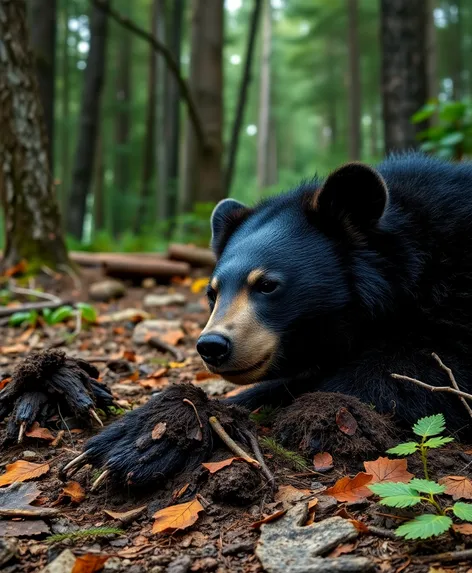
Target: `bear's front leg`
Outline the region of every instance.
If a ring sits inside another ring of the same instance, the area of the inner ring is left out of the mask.
[[[154,484],[170,478],[184,470],[193,470],[209,456],[213,448],[213,434],[208,419],[214,415],[230,434],[241,439],[250,426],[246,412],[236,406],[225,405],[218,400],[210,400],[202,390],[190,384],[176,384],[169,387],[145,404],[114,422],[86,443],[82,454],[67,464],[62,470],[64,474],[73,469],[77,470],[87,463],[103,471],[91,487],[95,489],[106,479],[120,485],[144,486],[152,482]]]

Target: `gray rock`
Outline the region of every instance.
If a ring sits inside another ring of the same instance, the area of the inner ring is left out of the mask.
[[[186,298],[183,294],[179,293],[170,293],[168,294],[149,294],[144,297],[143,304],[144,308],[150,309],[157,308],[174,305],[184,305],[186,302]]]
[[[76,558],[70,549],[66,549],[55,559],[44,568],[41,571],[41,573],[71,573],[74,567]]]
[[[38,458],[38,454],[36,452],[28,450],[24,450],[21,455],[22,459],[29,460],[33,460]]]
[[[100,318],[100,324],[107,324],[115,322],[123,322],[135,320],[139,318],[144,321],[150,318],[150,314],[141,309],[131,308],[120,310],[109,314],[101,315]]]
[[[15,540],[0,539],[0,567],[4,565],[14,558],[17,554],[17,545]]]
[[[261,525],[261,535],[255,552],[267,573],[365,573],[374,569],[374,563],[365,557],[350,557],[328,558],[322,557],[340,544],[355,540],[359,533],[353,524],[348,520],[336,516],[308,526],[303,526],[308,516],[308,503],[300,503],[289,510],[286,515],[279,520]]]
[[[222,395],[236,388],[237,385],[222,379],[215,378],[198,384],[198,386],[204,390],[209,396],[217,396]]]
[[[157,283],[156,280],[152,277],[148,277],[144,279],[143,279],[141,284],[142,288],[149,289],[155,288]]]
[[[187,555],[181,555],[171,562],[169,564],[166,570],[166,573],[187,573],[192,565],[192,559]]]
[[[181,328],[181,322],[178,320],[161,320],[157,319],[155,320],[145,320],[137,324],[133,332],[132,340],[136,344],[145,344],[150,336],[160,336],[171,330],[176,330]]]
[[[101,281],[93,283],[89,288],[89,296],[92,300],[100,302],[109,302],[110,300],[123,297],[126,293],[126,287],[122,282],[114,279],[106,279]]]
[[[105,562],[104,566],[103,571],[119,571],[121,568],[121,559],[117,557],[111,557]]]
[[[324,516],[325,515],[337,507],[337,501],[334,497],[327,495],[317,495],[318,502],[316,506],[316,513],[318,517]]]
[[[135,385],[122,383],[116,383],[112,385],[113,391],[119,395],[123,395],[132,396],[137,395],[141,393],[142,389],[139,385]]]

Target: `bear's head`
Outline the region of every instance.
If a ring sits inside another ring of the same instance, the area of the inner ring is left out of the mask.
[[[197,349],[209,369],[231,381],[242,384],[293,374],[308,367],[315,369],[328,360],[335,360],[337,350],[350,344],[346,337],[352,337],[352,328],[348,335],[345,326],[350,308],[355,307],[352,278],[356,271],[350,257],[351,251],[368,252],[366,245],[378,227],[388,201],[388,192],[383,178],[371,167],[358,163],[350,163],[333,172],[323,183],[315,183],[268,200],[253,209],[231,199],[224,200],[215,207],[211,220],[213,249],[217,257],[217,263],[207,291],[211,315],[197,343]],[[356,290],[364,288],[361,281]]]

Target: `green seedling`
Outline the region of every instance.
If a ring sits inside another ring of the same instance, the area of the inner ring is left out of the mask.
[[[445,420],[442,414],[421,418],[413,427],[413,432],[422,440],[402,443],[386,451],[389,453],[404,456],[412,455],[418,452],[422,460],[424,472],[424,479],[413,478],[407,483],[383,482],[366,486],[374,493],[381,498],[380,503],[387,506],[401,508],[412,507],[421,504],[426,508],[431,509],[435,513],[424,513],[405,523],[397,528],[396,534],[407,539],[427,539],[441,534],[449,530],[453,525],[453,519],[447,514],[451,514],[464,521],[472,522],[472,504],[460,502],[447,506],[438,497],[445,492],[445,486],[429,479],[429,474],[427,454],[428,450],[438,448],[452,441],[451,437],[439,436],[445,429]]]
[[[71,305],[64,305],[56,309],[43,309],[41,315],[47,325],[52,326],[66,321],[75,317],[80,313],[82,321],[89,323],[95,323],[97,319],[97,313],[94,307],[86,303],[77,303],[74,309]],[[38,323],[39,315],[35,309],[30,311],[20,311],[12,315],[9,320],[9,326],[17,326],[26,325],[36,327]]]

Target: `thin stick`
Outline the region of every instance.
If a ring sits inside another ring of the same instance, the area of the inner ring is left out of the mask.
[[[87,457],[88,452],[86,451],[81,454],[73,459],[69,462],[61,469],[61,473],[65,473],[69,470],[80,464],[83,465],[82,463],[83,461],[85,465],[85,461]]]
[[[110,474],[110,470],[106,469],[99,476],[92,484],[90,490],[91,492],[95,491],[108,476]]]
[[[433,358],[434,358],[442,369],[447,373],[449,378],[452,385],[456,390],[460,391],[460,389],[455,378],[453,373],[451,369],[444,364],[440,358],[436,353],[432,353]],[[464,397],[460,396],[459,397],[469,414],[472,419],[472,409],[469,405]]]
[[[414,557],[415,561],[425,562],[446,561],[458,561],[467,560],[472,558],[472,549],[468,549],[464,550],[461,550],[441,553],[433,555]]]
[[[400,538],[394,533],[396,532],[389,530],[374,526],[367,526],[370,533],[379,537],[395,540],[396,540]]]
[[[90,416],[98,422],[101,427],[105,426],[104,425],[102,421],[94,409],[93,408],[89,410]]]
[[[201,421],[197,410],[193,402],[192,403],[189,399],[185,398],[184,400],[183,398],[183,402],[189,404],[193,408],[198,422],[201,429],[203,426],[203,425]]]
[[[266,464],[261,450],[257,438],[250,432],[246,430],[245,434],[249,440],[255,456],[261,467],[262,471],[267,478],[272,488],[276,487],[275,486],[275,476],[271,472]]]
[[[65,301],[58,300],[58,302],[48,301],[42,302],[38,302],[26,303],[18,306],[10,307],[4,307],[0,308],[0,317],[7,317],[19,312],[34,310],[49,309],[47,308],[54,309],[67,304]]]
[[[41,298],[51,302],[60,303],[61,299],[55,295],[27,288],[24,288],[13,285],[9,285],[9,290],[13,293],[22,295],[33,296],[37,298]]]
[[[407,381],[414,383],[433,392],[440,392],[451,393],[456,395],[467,399],[472,400],[472,395],[467,393],[448,386],[446,387],[443,386],[439,387],[430,385],[413,378],[403,375],[392,373],[391,377],[395,379]]]
[[[229,435],[224,429],[218,420],[214,415],[209,418],[209,422],[215,432],[226,445],[235,455],[244,459],[248,463],[252,465],[257,468],[261,468],[260,463],[256,460],[250,457]]]

